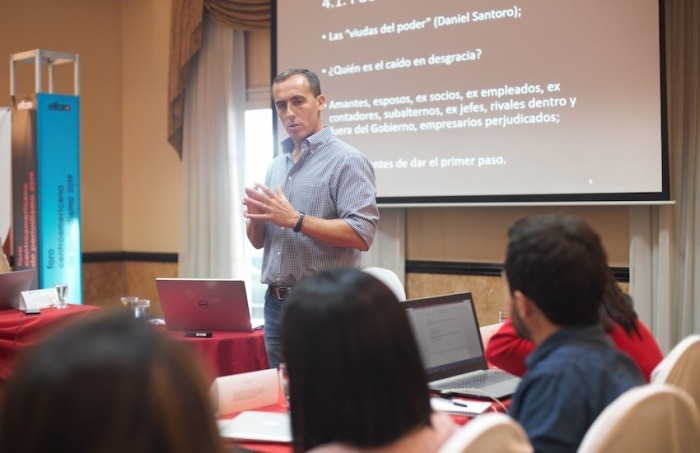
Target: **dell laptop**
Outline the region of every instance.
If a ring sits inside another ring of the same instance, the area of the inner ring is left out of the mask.
[[[156,284],[166,328],[175,331],[198,332],[225,331],[232,331],[251,332],[261,327],[261,320],[251,320],[246,291],[244,282],[239,280],[221,279],[157,278]]]

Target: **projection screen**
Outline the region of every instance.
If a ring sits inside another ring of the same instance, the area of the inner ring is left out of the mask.
[[[583,202],[657,202],[669,200],[661,7],[659,0],[459,0],[278,0],[273,8],[273,73],[292,67],[307,67],[318,74],[328,104],[323,112],[323,123],[369,158],[376,171],[379,204],[390,205]],[[278,141],[287,136],[278,125]]]

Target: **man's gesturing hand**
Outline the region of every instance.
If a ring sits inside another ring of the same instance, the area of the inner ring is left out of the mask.
[[[247,208],[244,213],[245,217],[254,220],[258,220],[269,221],[281,227],[293,228],[298,221],[299,213],[293,208],[284,194],[281,185],[277,187],[276,193],[262,183],[255,183],[254,187],[249,187],[245,188],[246,197],[244,198],[243,203]]]

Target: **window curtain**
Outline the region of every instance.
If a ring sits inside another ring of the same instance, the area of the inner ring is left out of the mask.
[[[168,140],[183,160],[183,188],[178,275],[182,277],[241,278],[245,277],[244,250],[245,237],[241,204],[245,164],[245,109],[246,99],[244,30],[270,27],[271,2],[259,0],[172,0],[168,100]]]
[[[171,0],[171,27],[168,94],[168,141],[181,157],[183,150],[183,131],[185,96],[194,59],[202,45],[202,26],[205,9],[218,24],[240,30],[247,30],[269,28],[271,19],[271,0]]]
[[[183,189],[178,274],[182,277],[202,277],[223,278],[240,277],[242,273],[243,259],[233,252],[234,244],[243,243],[243,227],[232,228],[236,223],[241,224],[242,214],[240,204],[243,176],[244,161],[245,69],[244,32],[220,25],[206,16],[203,25],[203,42],[194,64],[185,97],[183,139]]]
[[[670,193],[675,205],[630,207],[630,291],[641,319],[650,326],[662,350],[667,352],[688,334],[700,332],[700,239],[697,232],[700,227],[700,164],[698,157],[700,146],[700,4],[695,0],[665,0],[666,51],[666,80],[668,108],[670,169]]]

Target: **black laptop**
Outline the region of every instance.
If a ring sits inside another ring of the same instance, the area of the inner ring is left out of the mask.
[[[490,369],[485,358],[479,325],[471,293],[460,293],[448,295],[409,300],[401,304],[405,309],[414,333],[427,376],[430,390],[446,394],[462,395],[476,398],[503,399],[512,395],[520,382],[520,378],[502,370]]]

